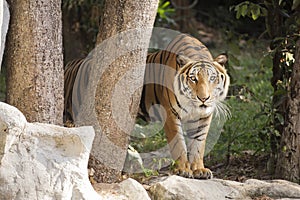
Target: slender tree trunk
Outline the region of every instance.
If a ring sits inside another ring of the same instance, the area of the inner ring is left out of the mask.
[[[192,33],[196,32],[195,30],[196,24],[195,17],[195,13],[193,9],[192,8],[197,4],[198,0],[172,0],[172,5],[175,7],[176,11],[176,16],[175,20],[178,26],[177,29],[182,32],[187,33]]]
[[[276,173],[277,177],[281,178],[295,182],[300,183],[300,81],[300,40],[299,38],[296,44],[295,62],[293,68],[289,93],[287,102],[288,104],[285,117],[285,126],[282,133],[281,140],[281,150],[279,154],[279,158],[277,162]]]
[[[9,2],[11,13],[11,20],[8,38],[6,55],[7,79],[7,102],[21,110],[27,118],[28,121],[34,121],[57,124],[62,124],[63,104],[63,66],[62,39],[61,4],[61,0],[20,0],[10,0]]]
[[[101,67],[105,69],[104,75],[100,78],[96,92],[95,108],[101,131],[96,129],[96,134],[91,154],[92,155],[88,166],[95,169],[96,173],[94,178],[100,182],[114,182],[119,180],[126,156],[130,133],[134,125],[136,115],[138,108],[143,81],[147,51],[156,14],[158,0],[148,0],[144,1],[128,0],[113,0],[106,1],[97,39],[97,46],[99,49],[99,56],[108,55],[97,61],[98,64],[102,62]],[[112,62],[104,63],[102,61],[110,56]]]

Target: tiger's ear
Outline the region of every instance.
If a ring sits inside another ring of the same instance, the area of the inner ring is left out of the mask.
[[[191,59],[183,55],[178,54],[176,57],[176,60],[177,62],[181,67],[192,61]]]
[[[220,65],[224,66],[228,60],[228,56],[225,54],[221,54],[215,58],[214,61],[218,62]]]

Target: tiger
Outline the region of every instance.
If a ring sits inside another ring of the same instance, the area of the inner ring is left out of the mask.
[[[198,39],[186,34],[178,34],[169,44],[165,49],[153,53],[149,53],[147,57],[144,80],[138,116],[148,121],[159,121],[163,122],[163,127],[171,155],[175,162],[175,166],[174,173],[184,177],[200,179],[208,179],[213,178],[212,171],[204,166],[203,160],[206,140],[212,120],[213,112],[218,111],[223,112],[226,116],[229,112],[223,101],[227,96],[230,80],[224,65],[228,60],[226,54],[221,54],[214,59],[206,46],[203,45]]]
[[[75,59],[67,63],[64,70],[64,105],[63,118],[64,126],[69,127],[73,127],[75,126],[74,119],[75,112],[79,112],[76,110],[76,106],[73,106],[74,102],[73,101],[73,89],[74,85],[78,72],[80,68],[90,68],[91,67],[91,63],[92,57],[88,56],[84,58]],[[84,83],[80,85],[86,85],[87,80],[88,78],[84,76],[81,76],[80,79],[85,82]]]

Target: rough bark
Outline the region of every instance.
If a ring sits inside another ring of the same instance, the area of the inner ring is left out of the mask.
[[[41,0],[37,1],[33,0],[24,1],[10,0],[9,2],[11,14],[11,22],[8,36],[6,57],[7,77],[7,102],[19,108],[30,122],[36,121],[41,122],[58,124],[62,124],[63,104],[63,65],[62,40],[61,1],[57,0]]]
[[[289,93],[287,102],[288,104],[285,117],[285,126],[282,133],[281,140],[281,150],[279,154],[277,163],[276,172],[277,177],[296,182],[300,184],[300,81],[300,40],[299,38],[296,45],[295,62],[293,68]]]
[[[106,53],[108,57],[112,58],[112,62],[107,63],[108,66],[100,66],[106,69],[98,84],[95,101],[95,108],[101,131],[97,130],[91,154],[92,154],[89,164],[89,166],[96,169],[95,180],[102,182],[114,182],[119,180],[126,156],[129,136],[134,124],[140,98],[143,81],[147,51],[151,34],[151,29],[154,23],[158,2],[158,0],[134,1],[136,0],[114,0],[110,1],[106,1],[97,39],[97,45],[101,52],[97,52],[100,56]],[[101,60],[96,63],[101,63]]]

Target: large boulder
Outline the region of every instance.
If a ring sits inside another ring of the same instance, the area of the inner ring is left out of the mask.
[[[48,124],[34,123],[28,123],[22,113],[16,108],[4,103],[0,102],[0,200],[24,200],[28,199],[32,200],[65,199],[102,199],[93,188],[88,179],[87,164],[94,136],[94,131],[92,127],[66,128]]]
[[[142,185],[134,179],[129,178],[119,183],[114,183],[110,184],[104,183],[97,183],[93,186],[99,193],[102,197],[108,200],[110,199],[113,200],[151,200],[148,194]]]
[[[300,186],[297,184],[282,180],[265,181],[250,179],[243,183],[233,181],[217,179],[203,180],[189,179],[177,176],[169,176],[165,177],[159,178],[152,182],[150,186],[149,191],[151,199],[158,200],[162,199],[165,200],[188,200],[193,199],[198,200],[202,199],[209,200],[223,200],[227,199],[250,200],[261,197],[265,197],[265,199],[286,199],[284,200],[293,199],[300,199]]]

